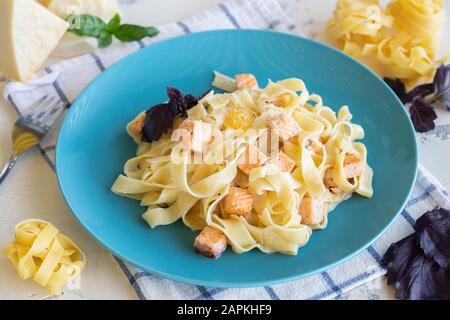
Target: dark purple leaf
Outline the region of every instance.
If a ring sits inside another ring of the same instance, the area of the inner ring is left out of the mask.
[[[450,299],[450,287],[448,284],[450,277],[450,268],[442,268],[432,259],[427,258],[419,246],[416,234],[412,234],[391,246],[383,257],[381,262],[387,269],[388,284],[395,284],[396,297],[399,299],[410,299],[414,300],[423,299]]]
[[[446,65],[441,65],[437,70],[434,79],[433,83],[433,87],[435,95],[433,102],[437,102],[442,105],[448,110],[450,110],[450,65],[444,66]]]
[[[176,101],[180,101],[182,98],[182,93],[177,89],[173,87],[167,87],[167,96],[168,96],[170,100]]]
[[[168,87],[167,89],[167,93],[169,98],[169,103],[176,105],[177,113],[178,114],[183,117],[187,117],[187,110],[193,107],[198,104],[198,99],[193,96],[194,95],[188,94],[184,96],[178,89],[172,87]]]
[[[417,99],[426,97],[434,92],[433,90],[434,86],[433,83],[426,83],[428,84],[423,84],[416,87],[407,93],[407,98],[408,102],[411,102]]]
[[[417,132],[426,132],[431,130],[435,127],[434,120],[438,117],[432,108],[434,107],[441,106],[450,111],[450,65],[441,65],[436,71],[436,73],[432,83],[422,84],[407,92],[402,81],[398,79],[392,80],[394,79],[385,78],[384,80],[396,94],[402,102],[403,104],[412,103],[410,109],[411,119]]]
[[[445,209],[435,209],[428,212],[423,215],[416,221],[415,228],[417,234],[419,238],[420,247],[424,252],[426,256],[436,261],[443,268],[450,266],[450,211]]]
[[[388,285],[392,285],[408,271],[407,266],[410,262],[409,260],[413,259],[415,255],[419,254],[420,247],[412,245],[413,242],[417,242],[417,238],[415,234],[411,234],[411,235],[397,242],[392,244],[388,249],[380,262],[382,266],[388,270],[387,277]]]
[[[442,64],[437,70],[434,79],[433,84],[434,88],[433,92],[442,92],[448,90],[450,86],[450,65],[446,65],[448,66]]]
[[[198,101],[195,97],[190,94],[185,96],[177,89],[173,87],[167,87],[167,93],[169,100],[167,103],[159,104],[147,110],[146,115],[145,122],[142,134],[142,141],[147,142],[151,142],[160,139],[161,136],[172,128],[174,119],[177,115],[181,117],[187,117],[187,110],[197,105]]]
[[[409,110],[412,122],[416,131],[419,132],[427,132],[435,128],[434,120],[437,118],[435,111],[426,103],[423,100],[419,99],[414,101]]]
[[[182,100],[183,106],[182,110],[180,111],[180,115],[184,117],[187,117],[187,110],[197,105],[199,100],[192,95],[190,94],[187,95],[185,95]]]
[[[412,89],[411,91],[407,92],[404,85],[402,81],[398,79],[393,80],[388,78],[384,78],[384,80],[391,88],[396,94],[402,102],[404,104],[411,102],[419,98],[422,98],[434,92],[434,87],[433,83],[429,83],[420,85]]]
[[[157,140],[161,137],[163,133],[167,132],[172,126],[173,121],[176,114],[176,110],[169,104],[166,103],[157,105],[147,110],[143,130],[142,141],[147,142],[151,142]]]
[[[450,299],[450,287],[448,284],[448,279],[450,279],[450,268],[441,268],[434,260],[427,258],[423,253],[410,260],[410,264],[407,266],[409,271],[405,273],[403,277],[398,279],[395,285],[396,293],[396,297],[399,299],[422,300]]]
[[[196,98],[192,95],[190,94],[188,94],[184,96],[184,102],[187,108],[188,109],[189,109],[193,107],[198,104],[198,99]]]
[[[408,96],[404,85],[402,81],[398,79],[392,80],[394,79],[384,78],[384,80],[388,85],[391,88],[401,101],[404,104],[411,101]]]

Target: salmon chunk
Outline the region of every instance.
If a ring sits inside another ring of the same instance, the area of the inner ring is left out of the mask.
[[[289,117],[283,114],[282,114],[271,117],[268,122],[269,127],[277,133],[282,141],[285,141],[299,134],[301,130],[299,126],[295,120],[291,117]]]
[[[317,224],[321,223],[324,217],[325,211],[326,210],[325,205],[321,199],[315,198],[305,196],[301,201],[299,207],[299,213],[302,219],[301,222],[303,224]]]
[[[266,128],[262,130],[262,132],[258,138],[257,143],[258,148],[266,155],[269,156],[274,155],[278,153],[280,149],[279,141],[279,137],[276,135],[272,134],[272,130]]]
[[[357,155],[347,154],[344,159],[343,166],[344,164],[344,173],[346,178],[349,179],[354,178],[363,174],[364,172],[364,165],[362,161]],[[337,186],[333,178],[333,168],[329,168],[325,171],[324,178],[324,184],[334,193],[338,193],[341,191]]]
[[[352,154],[348,154],[345,156],[344,163],[344,172],[347,179],[353,178],[362,175],[364,171],[364,165],[362,161],[358,156]]]
[[[319,141],[313,138],[309,138],[305,143],[305,148],[313,152],[318,155],[323,155],[323,144]]]
[[[276,165],[280,170],[282,172],[289,172],[294,168],[295,164],[294,160],[293,160],[287,156],[284,152],[280,151],[277,155],[271,157],[268,161],[268,163],[272,163]]]
[[[285,94],[281,94],[277,99],[277,100],[272,103],[275,105],[275,106],[283,108],[289,106],[290,102],[291,104],[292,97],[290,94],[286,93]]]
[[[145,123],[145,113],[143,113],[141,114],[133,120],[129,127],[129,129],[130,133],[134,136],[139,136],[141,133],[144,127]]]
[[[220,257],[221,253],[225,251],[227,247],[227,239],[224,233],[214,228],[207,226],[200,233],[195,239],[194,246],[195,251],[201,255],[210,258],[216,259]]]
[[[252,145],[248,145],[245,151],[240,157],[238,160],[238,168],[246,174],[248,175],[250,171],[251,170],[258,167],[262,166],[267,160],[267,156],[257,147]]]
[[[235,76],[236,85],[238,90],[245,89],[255,90],[259,87],[256,79],[254,75],[250,74],[240,74]]]
[[[187,119],[180,125],[179,129],[187,130],[188,136],[185,136],[182,132],[181,141],[182,139],[183,148],[187,150],[191,150],[195,152],[201,153],[211,140],[212,136],[212,129],[211,125],[200,120],[195,120]]]
[[[231,187],[228,194],[222,201],[222,212],[225,214],[245,215],[251,213],[253,206],[253,194],[246,189],[237,187]]]

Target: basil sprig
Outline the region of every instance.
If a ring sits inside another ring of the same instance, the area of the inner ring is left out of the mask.
[[[130,24],[121,24],[121,17],[117,14],[106,24],[101,18],[86,14],[81,15],[73,15],[68,17],[66,20],[72,24],[68,31],[79,36],[85,36],[97,38],[98,47],[103,48],[108,46],[111,44],[114,37],[123,42],[128,42],[140,40],[146,37],[155,37],[159,32],[155,27],[146,27]]]

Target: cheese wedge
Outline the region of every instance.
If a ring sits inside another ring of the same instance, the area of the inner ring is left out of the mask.
[[[20,81],[25,81],[30,80],[39,69],[55,47],[70,25],[62,19],[52,13],[39,4],[31,0],[0,0],[0,72]]]
[[[115,0],[38,0],[51,11],[57,15],[64,19],[71,15],[88,14],[96,16],[107,22],[116,14],[120,12],[119,6]]]

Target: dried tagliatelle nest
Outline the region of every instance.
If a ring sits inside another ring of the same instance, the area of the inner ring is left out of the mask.
[[[439,40],[442,28],[446,20],[442,0],[393,0],[384,8],[380,6],[379,0],[338,0],[333,16],[328,23],[327,32],[333,43],[339,49],[363,62],[381,76],[394,79],[400,79],[409,89],[419,84],[431,82],[437,68],[446,58],[436,59],[436,53],[439,48]]]
[[[50,223],[46,221],[37,219],[31,219],[20,222],[15,228],[15,240],[6,246],[3,250],[4,255],[12,262],[16,269],[20,278],[24,280],[31,278],[36,282],[47,289],[51,295],[58,295],[63,294],[61,290],[67,283],[71,279],[80,274],[86,263],[86,259],[85,255],[77,245],[68,237],[60,233],[58,229]]]

